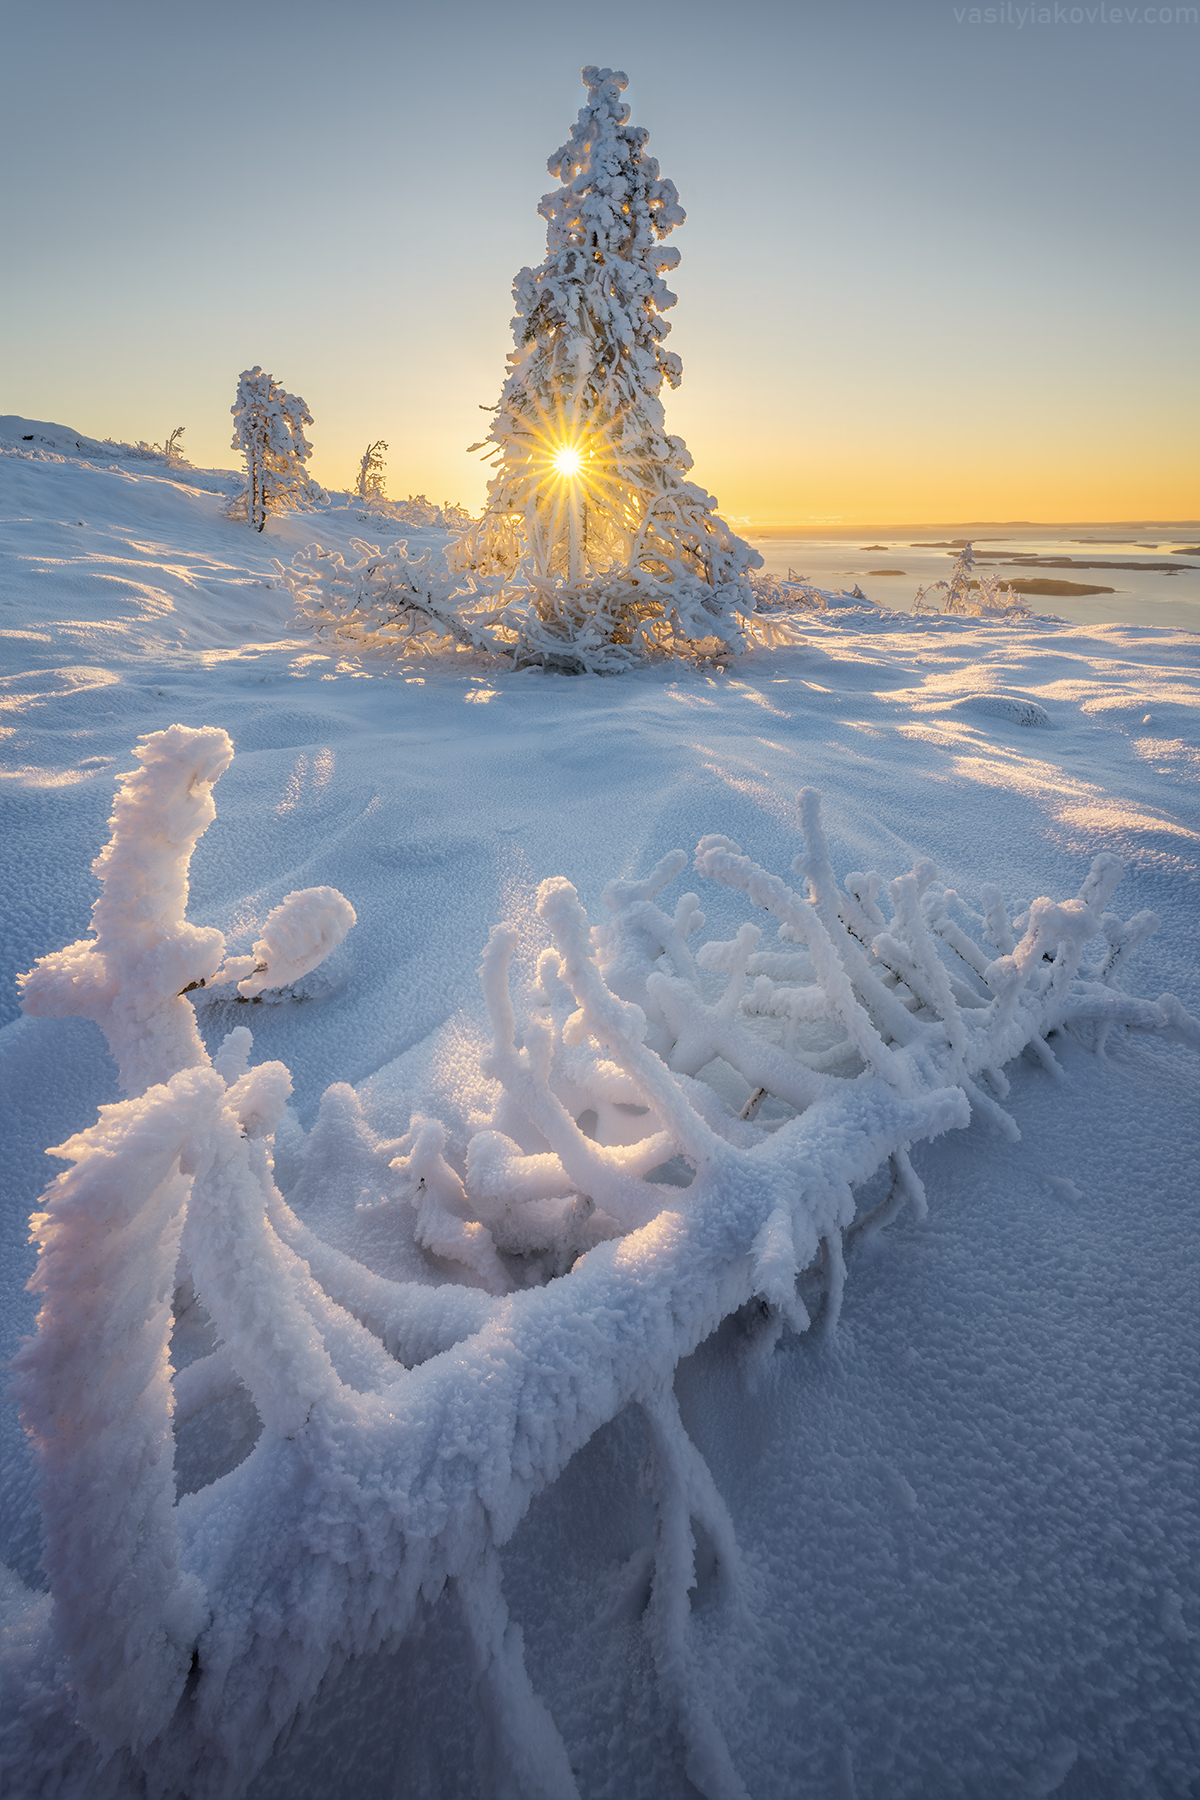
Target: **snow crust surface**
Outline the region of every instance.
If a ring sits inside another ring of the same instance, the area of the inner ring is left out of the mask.
[[[285,1002],[253,1005],[254,1059],[286,1062],[295,1090],[276,1142],[276,1178],[305,1220],[303,1179],[358,1197],[373,1138],[399,1138],[415,1114],[443,1120],[452,1139],[488,1108],[477,1066],[487,1032],[475,969],[491,926],[504,917],[523,931],[514,985],[532,981],[538,882],[566,876],[597,918],[606,882],[643,877],[673,847],[722,831],[767,868],[787,868],[796,849],[795,791],[817,785],[837,867],[894,870],[925,855],[974,907],[995,882],[1011,915],[1040,894],[1075,893],[1094,855],[1114,852],[1127,866],[1121,909],[1158,913],[1162,929],[1139,950],[1137,992],[1171,991],[1195,1014],[1200,815],[1199,639],[1169,628],[915,617],[863,607],[805,621],[806,643],[733,662],[724,674],[649,668],[614,680],[513,672],[460,655],[379,673],[297,631],[272,566],[314,540],[343,551],[368,528],[352,503],[271,519],[261,538],[222,515],[232,479],[71,452],[60,429],[0,421],[5,862],[3,1355],[33,1323],[27,1217],[54,1168],[44,1157],[119,1097],[116,1066],[88,1020],[18,1016],[13,976],[85,934],[114,786],[139,735],[178,723],[227,730],[237,750],[192,863],[190,920],[254,962],[272,939],[270,916],[295,891],[340,889],[358,917],[352,932]],[[927,1223],[900,1221],[859,1249],[834,1339],[787,1338],[751,1381],[726,1328],[684,1361],[675,1384],[683,1421],[711,1470],[740,1545],[746,1601],[733,1618],[716,1604],[702,1566],[693,1600],[697,1701],[718,1716],[733,1764],[754,1796],[1192,1795],[1199,1779],[1196,1264],[1200,1121],[1195,1063],[1178,1046],[1111,1042],[1104,1060],[1067,1040],[1061,1084],[1029,1062],[1010,1071],[1020,1143],[996,1137],[981,1120],[913,1151],[930,1203]],[[628,1410],[597,1434],[531,1507],[500,1555],[531,1678],[563,1736],[582,1795],[690,1794],[676,1713],[664,1700],[643,1622],[655,1525],[638,1469],[668,1466],[670,1433]],[[422,1610],[423,1635],[336,1671],[254,1782],[254,1796],[401,1796],[486,1792],[474,1760],[470,1631],[445,1599]],[[30,1458],[9,1409],[3,1449],[5,1608],[15,1655],[44,1602]],[[196,1014],[210,1053],[251,1011],[217,989]],[[702,899],[714,936],[733,938],[745,914],[710,882]],[[212,1457],[180,1427],[180,1468]],[[302,917],[280,955],[301,954]]]

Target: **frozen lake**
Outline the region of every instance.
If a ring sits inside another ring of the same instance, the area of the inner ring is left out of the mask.
[[[1025,596],[1034,612],[1088,624],[1130,623],[1200,631],[1200,555],[1179,555],[1180,547],[1200,544],[1200,528],[1186,523],[1175,528],[1057,524],[1046,526],[940,526],[829,536],[793,533],[784,528],[743,532],[763,555],[769,572],[784,574],[790,569],[821,587],[859,586],[871,601],[897,611],[910,611],[917,586],[948,577],[958,551],[948,545],[969,535],[982,573],[1001,575],[1005,580],[1046,579],[1115,589],[1112,593]],[[1070,558],[1072,566],[1043,566],[1049,558]],[[1167,570],[1149,570],[1136,564],[1168,564]],[[1022,566],[1026,557],[1036,557],[1040,566]],[[1096,563],[1114,563],[1117,567],[1098,568]]]

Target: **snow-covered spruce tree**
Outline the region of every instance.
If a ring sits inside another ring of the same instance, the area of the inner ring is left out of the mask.
[[[548,227],[546,257],[537,269],[522,268],[515,280],[514,350],[491,430],[481,446],[494,449],[496,471],[483,515],[459,540],[457,564],[484,577],[518,571],[535,591],[535,607],[550,639],[594,638],[647,646],[715,637],[740,647],[742,633],[736,614],[754,611],[755,598],[747,576],[762,560],[717,514],[715,500],[687,477],[693,462],[681,438],[668,435],[659,394],[663,381],[679,385],[681,360],[662,346],[670,328],[663,315],[676,301],[662,277],[680,258],[663,240],[685,217],[676,189],[645,149],[649,133],[628,123],[624,73],[587,66],[581,73],[588,95],[570,139],[549,160],[548,169],[563,184],[539,204]]]
[[[268,515],[302,503],[325,500],[325,493],[305,472],[304,465],[312,455],[312,446],[304,435],[304,427],[314,422],[302,397],[289,395],[272,376],[256,366],[240,375],[236,400],[231,410],[236,424],[231,447],[241,452],[246,462],[247,489],[234,503],[235,516],[244,516],[253,529],[262,532]]]

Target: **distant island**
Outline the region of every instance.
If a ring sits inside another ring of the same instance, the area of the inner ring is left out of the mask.
[[[1059,579],[1014,579],[1007,584],[1012,590],[1022,594],[1064,597],[1114,593],[1120,591],[1111,587],[1078,583]]]
[[[992,559],[982,565],[989,567],[1012,566],[1030,568],[1066,568],[1083,570],[1108,569],[1125,571],[1154,572],[1172,575],[1195,565],[1173,565],[1163,562],[1141,562],[1125,560],[1086,560],[1065,556],[1037,555],[1030,553],[1010,553],[1009,555]]]

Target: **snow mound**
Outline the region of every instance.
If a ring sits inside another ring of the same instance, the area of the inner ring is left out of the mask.
[[[1044,706],[1031,698],[1000,693],[983,693],[964,697],[954,702],[948,710],[957,713],[976,714],[999,719],[1021,727],[1040,729],[1053,729],[1052,721]]]
[[[0,449],[41,459],[67,458],[107,462],[128,460],[157,463],[165,467],[170,465],[160,446],[142,442],[131,444],[110,439],[98,440],[69,427],[51,422],[27,420],[17,415],[0,415]]]

